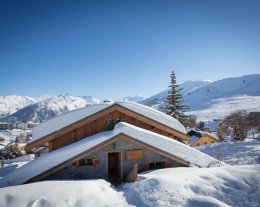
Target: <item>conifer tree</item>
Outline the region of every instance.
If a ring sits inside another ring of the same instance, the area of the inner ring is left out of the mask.
[[[184,113],[185,111],[189,109],[190,108],[186,105],[182,105],[183,101],[181,93],[182,87],[181,89],[177,83],[176,85],[176,76],[174,71],[172,71],[170,76],[171,80],[171,82],[169,86],[169,90],[168,95],[165,100],[164,112],[169,115],[178,120],[183,124],[186,125],[185,123],[187,119],[187,117]]]

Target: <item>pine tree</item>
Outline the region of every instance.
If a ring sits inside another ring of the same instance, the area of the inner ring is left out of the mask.
[[[170,86],[169,84],[170,91],[169,89],[168,95],[165,100],[165,105],[163,109],[164,112],[169,115],[178,120],[183,124],[185,125],[187,118],[187,117],[184,113],[185,111],[189,109],[190,108],[186,105],[181,104],[183,103],[181,92],[182,88],[181,89],[177,83],[176,85],[176,76],[174,71],[173,70],[170,76],[171,80]]]

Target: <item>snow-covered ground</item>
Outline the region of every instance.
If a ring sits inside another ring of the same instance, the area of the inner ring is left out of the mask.
[[[92,180],[88,181],[52,181],[42,182],[0,189],[0,206],[7,207],[64,207],[96,207],[94,206],[103,207],[107,206],[119,207],[128,206],[125,198],[122,192],[118,192],[107,182],[103,180]]]
[[[226,204],[237,207],[242,206],[259,206],[260,200],[259,193],[260,195],[260,165],[256,165],[252,166],[228,166],[216,168],[177,168],[163,169],[141,174],[144,180],[134,183],[122,185],[119,189],[123,191],[128,202],[136,206],[150,207],[151,206],[227,206]]]
[[[212,100],[207,103],[209,107],[204,109],[194,111],[190,111],[188,114],[197,116],[197,120],[203,121],[206,121],[216,119],[223,119],[224,117],[237,110],[246,110],[247,112],[258,111],[260,110],[260,96],[252,96],[242,95],[244,96],[229,97],[225,98],[221,98]]]
[[[260,140],[258,139],[246,139],[245,141],[229,142],[223,142],[206,145],[201,146],[196,148],[199,150],[204,153],[209,155],[230,165],[249,165],[260,164]]]
[[[0,189],[0,206],[10,207],[13,206],[33,206],[38,207],[51,206],[55,207],[80,206],[135,206],[139,207],[196,206],[234,206],[238,207],[242,206],[255,207],[259,206],[260,200],[259,193],[260,195],[260,165],[248,165],[244,166],[230,166],[210,168],[173,168],[150,171],[139,175],[143,179],[138,182],[134,183],[123,184],[116,189],[104,180],[74,181],[49,181],[4,188]]]

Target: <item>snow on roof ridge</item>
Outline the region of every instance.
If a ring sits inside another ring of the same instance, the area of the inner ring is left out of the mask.
[[[88,106],[73,110],[55,117],[41,123],[35,127],[33,129],[33,136],[31,140],[28,142],[30,143],[40,138],[48,135],[69,125],[77,122],[93,114],[111,106],[111,104],[107,103],[104,103],[100,104],[93,104]],[[64,119],[68,117],[71,115],[78,115],[77,117],[73,117],[73,120]],[[94,107],[98,107],[98,110],[93,110]],[[94,113],[86,113],[92,111]],[[60,120],[60,122],[56,123]],[[78,112],[83,112],[81,113]]]
[[[150,112],[156,113],[155,114],[162,117],[163,119],[159,120],[161,121],[157,120],[161,117],[156,117],[156,119],[152,119],[163,124],[180,132],[184,134],[186,134],[186,130],[184,126],[176,119],[160,111],[148,106],[134,102],[116,102],[117,104],[126,108],[124,105],[128,105],[129,104],[131,105],[140,107],[140,108],[149,110],[148,114]],[[139,112],[139,114],[141,114],[146,117],[150,117],[149,116],[144,110],[143,112]],[[131,110],[131,108],[127,108],[130,110]],[[173,123],[168,123],[171,121]],[[174,121],[174,126],[173,124]]]
[[[74,143],[43,155],[40,157],[18,168],[1,179],[0,180],[0,187],[4,187],[12,185],[18,185],[24,183],[29,180],[57,166],[58,165],[70,160],[87,151],[94,148],[96,146],[102,144],[111,139],[122,133],[127,135],[131,138],[161,150],[186,161],[190,162],[192,166],[197,165],[202,167],[206,167],[213,166],[218,164],[217,160],[197,150],[179,142],[170,138],[158,134],[132,125],[124,122],[119,122],[115,127],[113,131],[108,131],[99,133],[88,137]]]
[[[36,128],[43,124],[47,123],[53,120],[58,119],[62,117],[69,115],[67,114],[75,113],[77,111],[84,110],[85,108],[92,107],[96,105],[112,105],[108,103],[104,103],[100,104],[96,103],[95,104],[91,104],[84,107],[75,109],[59,115],[52,118],[43,122],[42,122],[38,125],[33,128],[34,129],[38,129]]]

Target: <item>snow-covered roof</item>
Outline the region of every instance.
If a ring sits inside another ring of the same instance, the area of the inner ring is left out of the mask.
[[[109,140],[122,133],[126,135],[131,139],[131,138],[151,146],[179,158],[189,162],[192,165],[197,165],[201,167],[205,167],[217,165],[219,161],[199,151],[177,141],[150,131],[137,127],[131,125],[126,123],[120,122],[115,126],[114,130],[109,131],[100,133],[86,138],[72,144],[51,152],[43,155],[40,157],[26,164],[7,175],[2,179],[0,181],[0,187],[8,186],[13,185],[18,185],[23,183],[53,168],[58,165],[78,156],[82,153],[87,151]]]
[[[64,114],[51,119],[40,124],[33,128],[33,134],[32,138],[30,142],[32,142],[50,134],[63,128],[79,121],[90,116],[107,108],[114,105],[118,105],[146,117],[161,123],[166,126],[176,130],[182,133],[186,134],[185,128],[180,122],[173,118],[159,111],[149,107],[139,104],[132,102],[117,102],[113,104],[94,104],[87,107],[82,108],[74,110]]]

